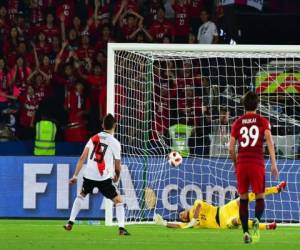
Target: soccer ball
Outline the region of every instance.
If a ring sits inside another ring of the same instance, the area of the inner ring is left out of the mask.
[[[169,154],[169,158],[168,163],[173,167],[178,167],[182,162],[182,157],[178,152],[174,151],[173,151]]]

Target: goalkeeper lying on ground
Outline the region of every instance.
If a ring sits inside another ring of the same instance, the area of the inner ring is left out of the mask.
[[[211,228],[238,228],[241,224],[239,217],[239,210],[240,200],[241,199],[237,198],[220,207],[214,206],[202,200],[196,200],[193,205],[189,210],[185,210],[179,213],[179,218],[182,223],[170,223],[165,220],[158,214],[155,215],[154,218],[156,224],[163,225],[170,228]],[[278,184],[277,186],[271,187],[265,189],[265,196],[272,194],[278,193],[286,187],[286,182],[284,181]],[[259,225],[259,229],[264,229],[271,230],[276,229],[276,223],[274,222],[269,224],[261,223]],[[249,193],[249,203],[255,200],[255,193]],[[249,227],[252,228],[252,222],[253,221],[249,220]]]

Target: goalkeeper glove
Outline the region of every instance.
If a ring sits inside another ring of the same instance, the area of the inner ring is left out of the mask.
[[[167,221],[165,220],[163,220],[162,216],[158,214],[155,214],[154,216],[154,220],[157,225],[167,226]]]
[[[197,219],[193,218],[192,217],[191,221],[182,227],[183,229],[190,228],[191,228],[198,224],[199,221]]]

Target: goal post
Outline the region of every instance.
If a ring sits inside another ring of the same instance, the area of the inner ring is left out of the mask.
[[[201,198],[217,206],[224,204],[236,196],[236,183],[231,161],[228,157],[227,147],[230,129],[234,118],[243,112],[240,102],[241,96],[249,90],[255,91],[259,94],[261,101],[258,111],[271,121],[281,179],[288,181],[288,187],[283,193],[267,196],[264,220],[298,224],[300,220],[299,192],[300,172],[299,148],[300,138],[300,46],[244,45],[214,45],[109,43],[107,54],[107,112],[114,114],[118,123],[116,134],[122,145],[122,173],[119,187],[125,201],[127,222],[139,223],[152,221],[153,215],[159,212],[166,220],[177,220],[178,210],[190,207],[196,198]],[[183,162],[177,169],[168,165],[167,156],[174,147],[181,151]],[[114,225],[113,204],[107,199],[105,209],[105,225]],[[270,176],[268,155],[265,151],[267,169],[266,186],[273,186],[277,184]]]

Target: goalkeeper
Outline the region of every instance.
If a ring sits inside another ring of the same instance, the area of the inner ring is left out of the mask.
[[[156,224],[163,225],[170,228],[183,228],[181,229],[190,228],[220,228],[224,229],[229,228],[238,228],[241,224],[239,217],[239,210],[240,200],[241,199],[237,198],[220,207],[214,206],[202,200],[196,200],[193,205],[189,210],[185,210],[179,213],[179,218],[182,223],[170,223],[165,220],[158,214],[155,215],[154,218]],[[286,182],[282,180],[277,186],[271,187],[265,189],[265,196],[281,192],[286,186]],[[274,222],[269,224],[259,223],[259,229],[265,230],[271,230],[276,229],[276,223]],[[255,193],[249,193],[249,203],[255,200]],[[248,223],[250,228],[252,228],[253,221],[249,220]]]

